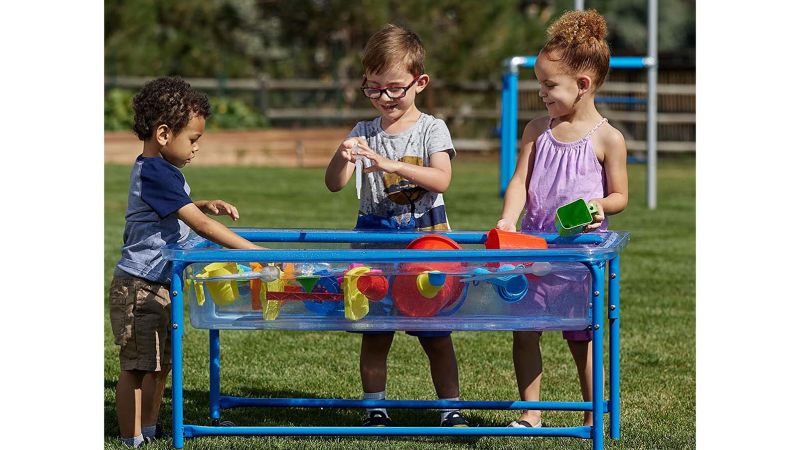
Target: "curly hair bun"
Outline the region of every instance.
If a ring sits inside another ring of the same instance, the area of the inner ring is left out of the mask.
[[[554,23],[546,30],[551,39],[557,39],[562,40],[569,45],[577,45],[589,43],[593,40],[602,41],[606,38],[608,31],[606,21],[597,11],[592,9],[584,11],[570,11],[565,13]]]

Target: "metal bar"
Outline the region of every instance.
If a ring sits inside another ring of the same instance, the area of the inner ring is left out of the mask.
[[[655,209],[657,200],[657,123],[656,119],[657,109],[657,91],[658,55],[657,51],[658,21],[658,0],[649,0],[648,5],[648,58],[650,62],[647,72],[648,91],[647,96],[648,101],[647,112],[648,117],[647,124],[647,204],[649,209]]]
[[[610,395],[609,406],[609,418],[610,438],[615,439],[620,439],[620,325],[620,261],[618,256],[609,261],[608,304],[609,330],[609,391]]]
[[[222,409],[229,409],[239,407],[286,407],[309,408],[388,408],[411,409],[475,409],[498,410],[536,409],[547,410],[578,411],[591,411],[593,406],[591,402],[541,402],[519,401],[456,401],[434,400],[359,400],[337,399],[299,398],[260,398],[225,396],[220,396],[220,402]],[[606,404],[603,410],[607,410]]]
[[[251,436],[255,435],[278,436],[424,436],[535,436],[568,437],[589,439],[591,427],[518,428],[502,427],[365,427],[218,427],[185,425],[187,437],[212,436]]]
[[[504,196],[506,188],[513,174],[515,166],[517,143],[517,99],[518,65],[521,61],[517,58],[511,58],[506,61],[507,69],[503,76],[503,89],[501,99],[501,126],[500,177],[500,187],[499,196]]]
[[[592,358],[592,402],[593,424],[591,434],[593,450],[602,450],[604,437],[603,414],[604,395],[603,366],[603,334],[604,322],[603,307],[605,276],[605,264],[587,264],[591,272],[592,278]]]
[[[609,67],[613,69],[643,69],[648,67],[653,63],[649,57],[639,56],[611,56],[609,62],[610,66]],[[524,68],[529,69],[534,67],[537,56],[516,56],[508,60],[515,60],[518,68]]]
[[[271,262],[275,261],[286,262],[323,262],[334,263],[358,261],[362,263],[453,262],[472,263],[495,262],[528,262],[537,261],[568,262],[603,261],[611,258],[613,251],[599,252],[593,255],[580,250],[515,249],[503,250],[417,250],[405,252],[388,249],[350,250],[327,250],[303,249],[301,250],[202,250],[194,251],[184,260],[194,262],[241,262],[262,261]]]
[[[431,233],[427,232],[405,231],[356,231],[334,230],[305,230],[301,229],[293,230],[268,229],[233,228],[231,229],[244,238],[255,242],[296,242],[319,243],[405,243]],[[538,233],[535,235],[541,237],[550,243],[599,244],[603,242],[603,236],[596,234],[583,234],[568,239],[560,237],[557,233]],[[435,233],[450,238],[461,244],[484,244],[486,240],[486,232],[451,232]]]
[[[213,420],[219,420],[220,416],[220,373],[221,369],[220,350],[220,345],[219,330],[211,329],[209,332],[209,351],[210,355],[209,370],[209,386],[210,418]]]
[[[170,290],[171,296],[171,327],[172,365],[172,400],[173,406],[172,417],[173,447],[178,448],[183,448],[184,441],[183,390],[182,340],[183,334],[183,293],[181,275],[186,264],[175,262],[172,269]]]

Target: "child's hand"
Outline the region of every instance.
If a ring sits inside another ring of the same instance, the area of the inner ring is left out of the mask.
[[[367,141],[362,138],[358,138],[358,143],[355,154],[360,157],[370,160],[371,164],[367,168],[365,164],[364,173],[371,173],[381,170],[388,173],[394,173],[400,168],[401,162],[384,157],[376,153],[368,147]]]
[[[348,162],[355,163],[356,159],[356,152],[358,148],[358,142],[357,138],[348,138],[341,143],[338,150],[339,154],[344,160]]]
[[[204,213],[214,215],[228,215],[235,221],[239,219],[239,215],[238,211],[236,207],[222,200],[212,200],[204,203],[200,206]]]
[[[593,199],[588,202],[590,204],[594,204],[597,210],[597,212],[592,215],[592,223],[585,227],[584,231],[591,231],[596,229],[600,227],[602,223],[605,218],[604,210],[602,205],[597,199]]]
[[[505,231],[516,232],[516,229],[515,224],[510,221],[506,219],[500,219],[497,223],[495,228]]]

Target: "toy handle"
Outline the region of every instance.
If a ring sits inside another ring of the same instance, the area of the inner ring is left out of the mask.
[[[591,202],[590,201],[587,205],[589,213],[593,215],[597,213],[598,211],[597,206],[595,203]]]

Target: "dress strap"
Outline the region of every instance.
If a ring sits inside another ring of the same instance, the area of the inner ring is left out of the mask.
[[[583,139],[587,139],[601,126],[606,122],[607,122],[607,118],[604,118],[598,123],[585,135]]]
[[[554,119],[554,118],[551,117],[549,120],[548,125],[548,130],[551,129],[552,129],[552,123]]]

